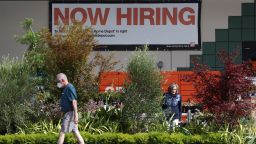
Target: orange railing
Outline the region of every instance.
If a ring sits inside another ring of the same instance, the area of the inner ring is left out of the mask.
[[[192,74],[192,72],[190,71],[179,71],[181,72],[175,71],[166,71],[168,72],[164,72],[160,73],[163,75],[162,87],[162,91],[164,92],[167,91],[168,86],[172,83],[177,83],[180,87],[180,93],[182,96],[182,101],[186,101],[189,99],[193,99],[192,96],[195,92],[194,87],[193,89],[192,83],[187,82],[184,80],[184,76]],[[100,79],[100,85],[99,90],[100,92],[104,92],[110,90],[117,91],[121,90],[123,86],[127,79],[127,73],[125,72],[103,72]]]

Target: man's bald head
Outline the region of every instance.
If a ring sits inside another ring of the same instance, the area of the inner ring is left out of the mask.
[[[58,73],[60,74],[57,74],[56,78],[57,76],[57,80],[61,81],[65,81],[68,82],[67,76],[63,73]]]

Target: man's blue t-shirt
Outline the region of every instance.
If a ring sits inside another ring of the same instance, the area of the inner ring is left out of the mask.
[[[61,95],[61,111],[64,112],[72,111],[73,110],[72,101],[77,99],[77,95],[76,90],[74,86],[72,84],[68,83],[68,84],[64,89]]]

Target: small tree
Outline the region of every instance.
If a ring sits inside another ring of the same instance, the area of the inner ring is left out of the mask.
[[[89,97],[95,94],[98,90],[97,83],[93,77],[92,71],[93,67],[88,61],[88,57],[93,49],[96,45],[92,31],[90,28],[83,28],[82,25],[76,25],[69,27],[62,27],[62,33],[58,33],[54,35],[47,30],[42,30],[42,35],[43,39],[49,47],[49,52],[47,53],[46,64],[46,69],[47,73],[52,81],[50,87],[54,93],[58,91],[56,87],[55,78],[56,75],[61,72],[66,74],[70,82],[71,82],[76,86],[79,96],[79,102],[83,102],[88,101]]]
[[[214,119],[217,123],[222,125],[225,124],[230,124],[231,127],[235,126],[240,118],[247,116],[250,114],[252,106],[253,106],[248,99],[250,98],[248,92],[254,87],[250,78],[248,78],[252,76],[252,72],[247,63],[239,64],[234,64],[233,60],[237,54],[236,52],[229,56],[226,52],[223,51],[218,54],[220,58],[223,62],[225,67],[223,72],[217,73],[212,73],[207,66],[196,63],[192,75],[189,79],[193,84],[196,90],[195,96],[201,101],[204,106],[205,110],[206,110],[213,114]]]
[[[145,127],[151,118],[152,118],[161,110],[159,101],[161,96],[161,84],[160,86],[161,78],[160,73],[156,68],[154,60],[147,50],[147,45],[141,50],[137,50],[132,56],[129,62],[127,67],[128,77],[129,83],[125,87],[124,97],[123,101],[124,105],[123,111],[122,120],[126,122],[131,122],[133,132],[139,131],[143,131],[141,128]],[[140,125],[141,124],[144,126],[140,127]]]
[[[33,31],[33,19],[27,17],[22,23],[23,29],[25,33],[22,36],[16,37],[17,41],[28,46],[27,50],[24,53],[23,65],[26,65],[28,71],[29,79],[34,81],[33,93],[29,95],[29,108],[31,108],[30,113],[30,119],[32,122],[47,118],[58,121],[56,118],[60,109],[57,101],[51,101],[57,96],[53,96],[49,91],[49,81],[51,80],[50,75],[46,70],[47,66],[47,55],[50,50],[43,40],[44,32],[43,30],[37,31]]]
[[[39,32],[34,31],[32,26],[33,22],[33,19],[29,18],[26,18],[22,23],[23,29],[25,32],[25,34],[24,35],[20,37],[16,37],[17,41],[21,43],[22,44],[28,45],[28,47],[26,51],[24,53],[24,63],[28,65],[30,74],[31,77],[37,79],[37,85],[45,85],[46,82],[47,84],[47,77],[46,79],[44,74],[43,76],[43,69],[45,69],[45,64],[47,51],[49,50],[47,46],[43,43],[41,37],[41,33]]]

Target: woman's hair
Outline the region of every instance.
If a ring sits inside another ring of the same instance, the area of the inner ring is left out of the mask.
[[[172,83],[168,88],[168,92],[172,92],[170,91],[175,87],[177,89],[176,92],[177,94],[179,92],[179,88],[178,84],[174,83]]]

